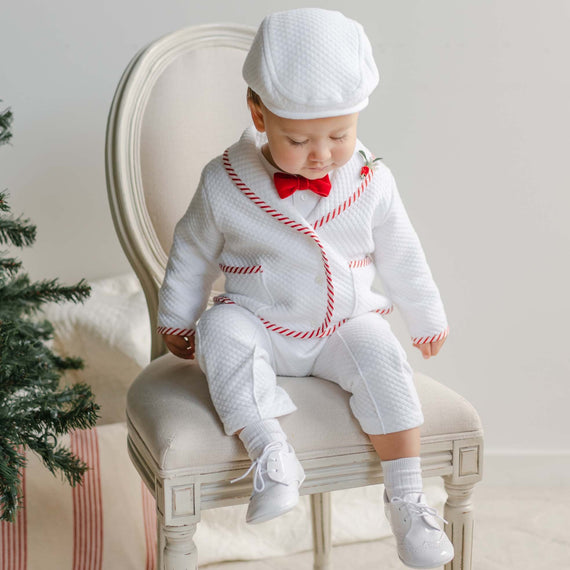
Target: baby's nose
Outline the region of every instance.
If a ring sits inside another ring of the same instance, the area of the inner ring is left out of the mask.
[[[331,155],[330,149],[329,149],[328,145],[320,144],[322,145],[317,145],[313,147],[310,157],[314,162],[318,162],[320,163],[325,162],[330,159]]]

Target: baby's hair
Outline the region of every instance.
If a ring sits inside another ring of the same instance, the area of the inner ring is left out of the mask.
[[[247,100],[252,102],[252,103],[258,107],[261,107],[262,103],[261,99],[258,94],[249,87],[248,86],[247,95]]]

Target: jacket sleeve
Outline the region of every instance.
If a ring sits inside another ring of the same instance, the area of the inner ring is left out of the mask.
[[[448,332],[448,324],[440,294],[433,278],[418,237],[410,221],[401,199],[392,173],[387,168],[383,183],[382,196],[374,215],[373,236],[375,244],[374,261],[387,295],[402,313],[405,322],[415,344],[422,344],[445,338]]]
[[[165,334],[190,335],[194,334],[197,320],[206,308],[212,284],[221,271],[217,262],[223,246],[223,235],[216,226],[209,200],[203,174],[198,188],[185,214],[176,225],[171,249],[163,282],[159,292],[158,323],[158,333]]]

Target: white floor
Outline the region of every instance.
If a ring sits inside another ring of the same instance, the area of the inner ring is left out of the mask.
[[[570,487],[552,488],[487,486],[482,482],[477,487],[474,495],[475,509],[475,530],[473,560],[473,570],[561,570],[570,569]],[[397,558],[394,541],[392,537],[382,540],[334,547],[332,556],[333,570],[393,570],[406,568]],[[209,570],[312,570],[312,554],[308,552],[290,556],[251,562],[233,562],[204,566]]]

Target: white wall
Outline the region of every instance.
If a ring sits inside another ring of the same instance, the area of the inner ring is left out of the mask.
[[[417,357],[397,316],[391,317],[416,369],[429,373],[468,397],[479,410],[485,425],[488,451],[570,451],[566,418],[570,393],[570,370],[566,321],[569,315],[569,247],[570,176],[568,172],[570,77],[567,70],[570,47],[570,4],[564,0],[542,2],[506,0],[358,1],[313,1],[309,4],[338,9],[366,25],[381,73],[381,84],[361,118],[361,138],[392,168],[443,295],[451,325],[451,334],[442,355],[427,362]],[[0,96],[15,113],[13,146],[0,148],[0,188],[10,188],[14,210],[23,212],[38,224],[38,243],[21,257],[34,278],[59,276],[68,281],[114,275],[129,270],[113,230],[107,204],[103,157],[107,113],[119,77],[133,54],[152,39],[186,25],[223,21],[257,25],[267,11],[303,6],[301,2],[283,0],[279,2],[105,0],[96,2],[27,0],[2,4]]]

